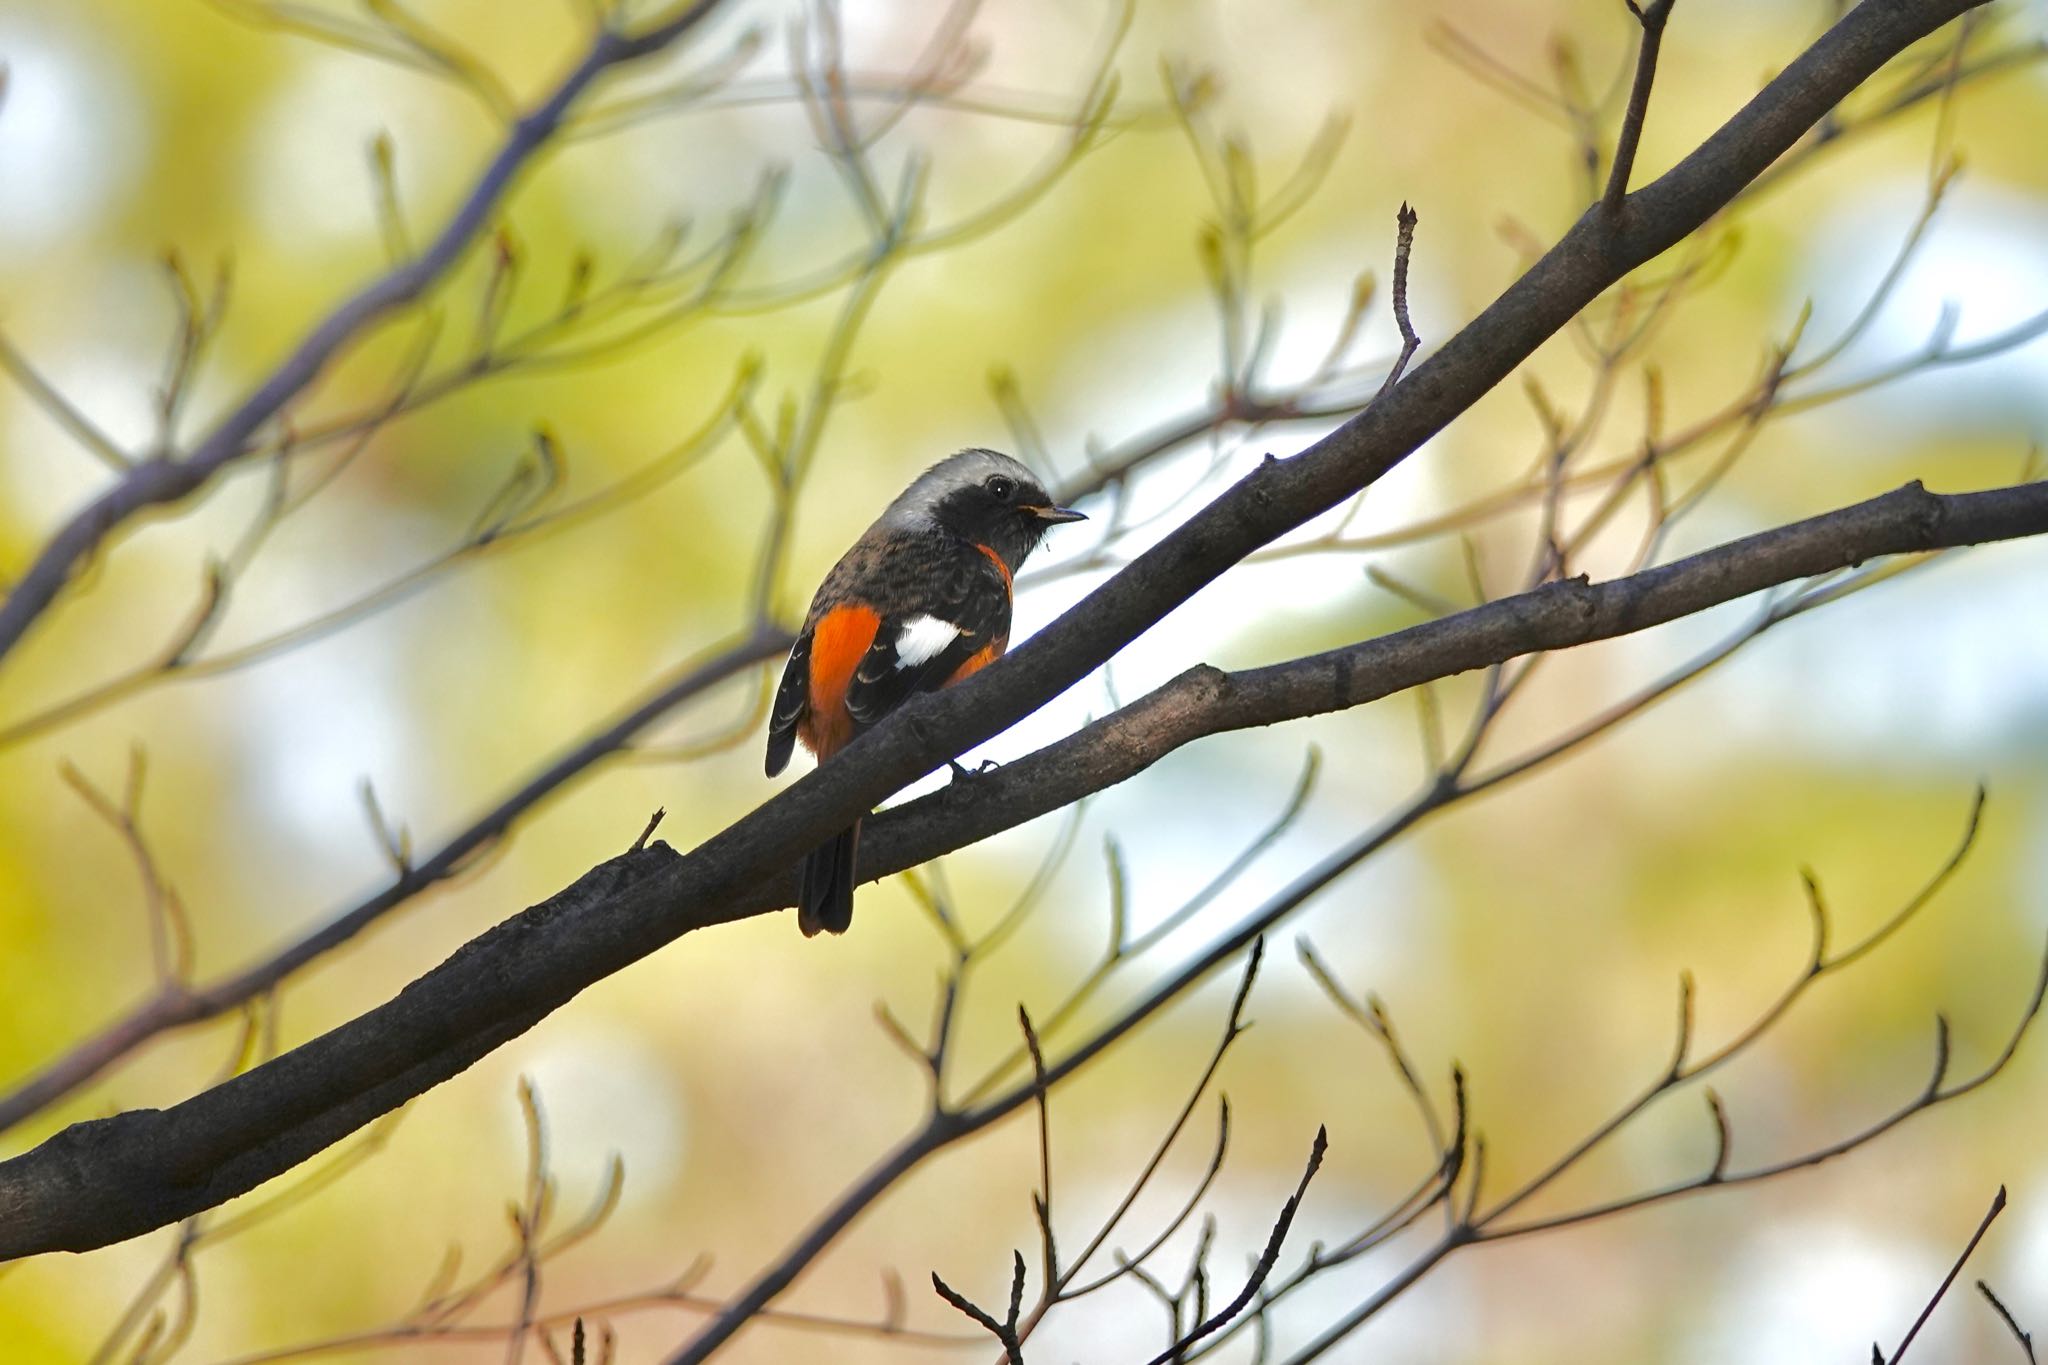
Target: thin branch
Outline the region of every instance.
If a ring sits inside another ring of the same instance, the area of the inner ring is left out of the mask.
[[[1454,1151],[1435,1106],[1421,1080],[1417,1070],[1397,1036],[1388,1013],[1378,997],[1369,995],[1363,1004],[1351,998],[1317,954],[1305,936],[1297,941],[1297,954],[1312,978],[1336,1007],[1375,1040],[1387,1054],[1402,1085],[1417,1106],[1432,1152],[1441,1164],[1450,1160]]]
[[[812,844],[816,810],[840,819],[846,812],[815,795],[834,786],[873,799],[850,775],[859,765],[835,762],[818,770],[705,848],[731,848],[740,831],[794,807],[776,838],[757,839],[755,854],[706,879],[705,856],[681,860],[658,844],[637,856],[623,886],[581,883],[564,894],[605,926],[572,933],[581,916],[530,912],[505,921],[391,1002],[256,1072],[168,1111],[142,1111],[74,1130],[0,1168],[0,1240],[0,1256],[56,1236],[97,1239],[157,1216],[119,1181],[95,1179],[83,1159],[56,1155],[80,1139],[110,1154],[137,1143],[174,1168],[204,1152],[246,1151],[249,1165],[220,1163],[208,1188],[229,1188],[344,1132],[523,1030],[576,991],[687,931],[791,902],[793,861]],[[1162,753],[1204,735],[1356,706],[1438,677],[1521,655],[1636,631],[1769,586],[1891,553],[2048,531],[2048,484],[1974,494],[1935,495],[1913,484],[1883,497],[1599,586],[1573,579],[1340,650],[1235,674],[1196,668],[1115,715],[972,783],[972,792],[940,792],[874,821],[859,870],[866,878],[915,863],[1067,803],[1146,767]],[[927,743],[950,743],[935,717],[977,683],[973,681],[906,706],[918,728],[893,720],[880,729]],[[1456,792],[1454,787],[1346,851],[1352,861]],[[310,1124],[296,1118],[315,1094],[334,1104]],[[1312,878],[1275,904],[1296,905],[1315,885]],[[172,1181],[177,1202],[211,1197]],[[171,1132],[189,1133],[185,1156],[169,1144]],[[898,774],[923,762],[898,756]],[[987,723],[969,714],[954,726]]]
[[[1619,213],[1628,193],[1628,187],[1648,110],[1663,33],[1675,0],[1653,0],[1645,7],[1632,0],[1622,0],[1640,24],[1641,38],[1634,79],[1601,205],[1602,214],[1611,219]]]
[[[41,374],[4,334],[0,332],[0,366],[44,411],[47,415],[104,465],[117,472],[124,472],[134,467],[132,457]]]
[[[192,969],[193,943],[189,919],[178,893],[161,871],[158,858],[141,829],[141,800],[147,766],[144,752],[139,747],[132,749],[122,796],[118,803],[97,788],[69,761],[60,765],[60,776],[120,838],[139,874],[154,972],[160,990],[181,990]]]
[[[648,848],[635,868],[605,866],[625,887],[582,883],[544,912],[511,917],[389,1004],[221,1088],[170,1110],[130,1113],[67,1133],[0,1169],[0,1249],[10,1253],[124,1236],[189,1202],[223,1198],[294,1163],[403,1097],[440,1081],[523,1030],[582,988],[693,928],[737,914],[734,902],[891,791],[1008,725],[1084,676],[1137,633],[1262,545],[1354,496],[1485,392],[1617,279],[1696,229],[1864,79],[1908,44],[1973,6],[1965,0],[1903,0],[1853,9],[1710,139],[1664,177],[1636,192],[1621,223],[1584,217],[1544,259],[1382,401],[1297,457],[1263,464],[1042,633],[960,686],[920,698],[839,756],[683,859]],[[2032,533],[2048,498],[2026,489],[1949,500],[1912,488],[1870,507],[1881,553]],[[1630,614],[1601,621],[1602,591],[1581,583],[1552,584],[1545,625],[1568,643],[1640,627],[1741,583],[1688,579],[1684,560],[1613,596]],[[150,1151],[173,1178],[148,1182],[155,1199],[139,1203],[115,1181],[92,1178],[85,1155],[131,1149]],[[1342,651],[1307,662],[1320,677],[1320,708],[1366,701],[1365,688],[1329,686],[1338,667],[1354,680],[1357,659]],[[1275,719],[1309,703],[1288,695],[1289,674],[1254,674],[1276,686],[1248,693]],[[1501,618],[1494,639],[1463,637],[1450,652],[1527,651],[1530,640]],[[1212,691],[1206,723],[1217,724],[1226,676],[1207,669],[1188,675],[1196,692]],[[1738,556],[1783,568],[1770,534]],[[1832,568],[1826,539],[1817,548],[1794,537],[1794,549]],[[1274,900],[1276,916],[1301,902],[1292,894]],[[1161,989],[1186,989],[1186,972]]]
[[[1018,1333],[1018,1321],[1026,1275],[1024,1259],[1021,1252],[1014,1252],[1014,1272],[1007,1316],[1000,1322],[953,1289],[934,1271],[931,1276],[933,1287],[942,1299],[995,1336],[1004,1351],[1005,1360],[1011,1365],[1024,1365]]]
[[[2023,1330],[2013,1314],[1985,1282],[1981,1279],[1976,1282],[1976,1287],[2005,1325],[2024,1354],[2030,1365],[2037,1365],[2031,1334]]]
[[[1037,1118],[1040,1167],[1039,1189],[1034,1193],[1034,1209],[1041,1233],[1041,1273],[1044,1284],[1051,1286],[1060,1281],[1060,1266],[1052,1218],[1053,1195],[1050,1122],[1044,1058],[1039,1040],[1027,1010],[1021,1003],[1018,1007],[1019,1024],[1031,1057]],[[1011,1322],[1012,1337],[1016,1337],[1017,1325],[1014,1313]]]
[[[1760,1182],[1802,1170],[1859,1148],[1890,1132],[1908,1117],[1953,1100],[1987,1083],[2006,1068],[2040,1011],[2048,985],[2048,956],[2044,956],[2029,1002],[2001,1052],[1974,1076],[1944,1087],[1940,1080],[1946,1068],[1946,1036],[1938,1050],[1934,1083],[1894,1113],[1846,1137],[1774,1163],[1726,1177],[1726,1116],[1715,1096],[1707,1094],[1720,1136],[1712,1169],[1701,1177],[1507,1229],[1487,1230],[1486,1225],[1504,1205],[1483,1217],[1476,1215],[1476,1171],[1473,1196],[1460,1218],[1400,1273],[1290,1359],[1290,1365],[1302,1365],[1321,1356],[1380,1311],[1451,1254],[1471,1245],[1572,1227],[1654,1205],[1673,1198],[1735,1184]],[[1338,1258],[1314,1258],[1274,1292],[1272,1299],[1284,1298]],[[2003,1203],[2003,1192],[1970,1244],[1973,1248]],[[1631,1104],[1623,1111],[1633,1116],[1642,1106]],[[1952,1272],[1942,1292],[1956,1275]]]
[[[669,1358],[668,1365],[701,1365],[767,1306],[861,1214],[934,1153],[995,1123],[1033,1100],[1034,1096],[1074,1074],[1181,994],[1186,984],[1156,995],[1047,1069],[1042,1083],[1036,1076],[969,1110],[932,1110],[919,1130],[906,1138],[857,1183],[842,1194],[785,1253],[766,1269],[692,1340]],[[1256,975],[1263,944],[1253,939],[1245,971],[1226,1022],[1226,1038],[1241,1031],[1243,1011]],[[1021,1271],[1012,1295],[1021,1303]],[[1236,946],[1231,957],[1246,946]]]
[[[1202,1174],[1174,1214],[1158,1225],[1151,1239],[1134,1254],[1116,1251],[1117,1266],[1086,1282],[1074,1283],[1076,1273],[1089,1257],[1078,1258],[1055,1295],[1044,1301],[1041,1311],[1027,1329],[1053,1307],[1091,1295],[1142,1268],[1193,1215],[1221,1171],[1228,1149],[1231,1125],[1228,1095],[1219,1097],[1217,1138]],[[1098,1244],[1109,1235],[1136,1200],[1136,1192],[1148,1184],[1166,1150],[1179,1132],[1177,1126],[1155,1151],[1154,1158],[1127,1190],[1118,1210],[1105,1220],[1097,1237]],[[1208,1077],[1197,1084],[1205,1089]]]
[[[1226,1056],[1245,1029],[1243,1014],[1263,951],[1263,941],[1256,941],[1223,1033],[1187,1099],[1146,1162],[1094,1234],[1056,1282],[1049,1282],[1040,1304],[1023,1327],[1022,1336],[1028,1336],[1054,1305],[1090,1295],[1141,1267],[1187,1219],[1220,1170],[1227,1149],[1230,1130],[1230,1112],[1227,1097],[1219,1102],[1218,1136],[1212,1156],[1194,1192],[1136,1256],[1121,1256],[1118,1267],[1089,1281],[1076,1283],[1081,1272],[1103,1249],[1151,1183],[1219,1071]]]
[[[294,352],[181,460],[156,459],[136,466],[71,518],[46,543],[0,605],[0,661],[4,659],[118,527],[149,508],[179,501],[207,484],[226,467],[250,454],[252,441],[378,319],[426,294],[465,254],[517,176],[559,129],[569,109],[590,85],[609,70],[659,53],[711,15],[723,0],[698,0],[632,36],[609,28],[600,32],[583,58],[543,101],[513,124],[503,144],[433,241],[416,258],[384,275],[340,305],[302,339]]]
[[[1183,1359],[1186,1350],[1236,1319],[1262,1289],[1277,1260],[1281,1247],[1311,1180],[1319,1169],[1327,1148],[1327,1130],[1319,1126],[1306,1166],[1294,1192],[1285,1203],[1245,1286],[1230,1303],[1180,1337],[1148,1365],[1162,1365]]]
[[[1982,1220],[1951,1268],[1887,1361],[1878,1347],[1873,1346],[1874,1365],[1896,1365],[1904,1356],[1908,1348],[1956,1279],[1994,1221],[2007,1205],[2007,1193],[2005,1187],[2001,1185]]]
[[[1722,1170],[1560,1214],[1487,1231],[1474,1239],[1491,1242],[1588,1223],[1715,1188],[1758,1183],[1829,1161],[1871,1142],[1914,1117],[1979,1089],[2003,1072],[2030,1031],[2048,993],[2048,954],[2043,955],[2028,1002],[2000,1052],[1978,1072],[1960,1081],[1945,1083],[1950,1051],[1945,1020],[1937,1018],[1935,1061],[1930,1081],[1919,1093],[1858,1131],[1798,1155],[1731,1174]],[[1500,1213],[1499,1207],[1478,1221],[1483,1223]]]
[[[640,699],[575,743],[490,809],[482,813],[376,893],[331,915],[315,929],[234,972],[209,982],[159,989],[117,1020],[0,1096],[0,1131],[12,1126],[71,1093],[160,1034],[218,1017],[265,996],[292,975],[427,890],[460,873],[510,833],[531,811],[597,766],[624,751],[633,738],[681,704],[736,675],[785,653],[790,639],[781,629],[763,626],[702,658],[685,663]]]
[[[1394,316],[1402,339],[1402,347],[1398,357],[1389,370],[1374,400],[1379,401],[1397,384],[1420,345],[1420,339],[1410,320],[1407,295],[1410,260],[1418,215],[1405,201],[1397,213],[1397,244],[1394,263],[1391,299]]]
[[[1697,1060],[1688,1060],[1692,1029],[1692,986],[1689,974],[1681,978],[1678,1038],[1672,1061],[1645,1088],[1512,1193],[1499,1199],[1484,1216],[1470,1220],[1482,1232],[1548,1187],[1664,1095],[1720,1069],[1756,1045],[1789,1014],[1793,1006],[1823,977],[1854,964],[1922,911],[1959,868],[1975,844],[1984,800],[1981,787],[1974,798],[1963,836],[1954,851],[1931,878],[1888,919],[1852,948],[1828,957],[1827,915],[1810,875],[1806,883],[1815,926],[1811,954],[1788,986],[1749,1023],[1717,1048]],[[1717,1095],[1707,1090],[1707,1101],[1715,1129],[1716,1151],[1704,1184],[1726,1182],[1730,1140],[1727,1116]],[[1943,1050],[1945,1071],[1946,1032],[1943,1028]]]

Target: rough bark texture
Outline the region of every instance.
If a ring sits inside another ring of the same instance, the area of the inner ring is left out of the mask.
[[[382,1006],[255,1070],[175,1106],[77,1125],[0,1168],[0,1258],[101,1246],[170,1223],[254,1187],[470,1064],[591,985],[687,932],[787,902],[779,888],[802,853],[895,790],[1045,704],[1245,556],[1365,488],[1488,391],[1608,286],[1693,232],[1861,82],[1907,45],[1975,6],[1967,0],[1864,0],[1692,155],[1609,212],[1596,205],[1524,277],[1371,408],[1295,458],[1265,462],[1032,641],[960,687],[921,698],[821,768],[682,857],[660,844],[607,862],[559,895],[492,928]],[[1608,585],[1567,582],[1350,648],[1233,675],[1200,668],[1057,746],[875,822],[862,875],[877,875],[1000,830],[1140,770],[1163,753],[1200,735],[1351,706],[1424,681],[1527,653],[1636,630],[1770,585],[1876,556],[2048,532],[2048,484],[1940,498],[1917,486]]]

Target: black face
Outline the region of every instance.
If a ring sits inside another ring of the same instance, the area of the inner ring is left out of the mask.
[[[1080,518],[1055,507],[1049,494],[1035,482],[998,473],[947,495],[935,508],[938,519],[947,529],[975,543],[993,548],[1014,572],[1054,524]]]

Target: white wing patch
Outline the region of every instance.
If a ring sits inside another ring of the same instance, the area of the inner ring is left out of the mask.
[[[901,628],[896,641],[896,669],[900,670],[923,665],[942,653],[963,633],[961,627],[929,615],[920,615],[909,620]]]

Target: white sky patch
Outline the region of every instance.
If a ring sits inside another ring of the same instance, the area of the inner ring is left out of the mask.
[[[67,516],[109,484],[113,474],[38,404],[17,390],[0,383],[0,484],[10,505],[28,520],[47,524]],[[114,347],[93,346],[31,355],[31,363],[78,410],[125,450],[135,450],[152,432],[147,396],[160,368]]]
[[[1380,59],[1371,42],[1360,42],[1346,6],[1303,7],[1288,24],[1270,22],[1264,6],[1212,2],[1198,11],[1208,28],[1206,50],[1221,53],[1258,52],[1259,61],[1238,63],[1225,84],[1223,108],[1233,120],[1261,130],[1258,151],[1276,161],[1299,154],[1299,145],[1312,136],[1332,108],[1347,108],[1359,91],[1381,87]],[[1353,139],[1367,133],[1354,128]]]
[[[1056,451],[1079,448],[1067,430],[1091,415],[1117,413],[1120,428],[1094,437],[1108,446],[1151,424],[1183,416],[1209,390],[1218,361],[1214,348],[1189,344],[1189,338],[1217,333],[1216,312],[1206,299],[1191,293],[1080,348],[1046,391],[1054,402],[1039,415]],[[1150,685],[1200,660],[1237,624],[1255,626],[1276,610],[1311,617],[1358,593],[1368,559],[1302,556],[1235,570],[1119,654],[1119,670]],[[1268,457],[1292,457],[1338,424],[1278,425],[1231,437],[1219,446],[1201,440],[1146,466],[1126,492],[1114,545],[1124,559],[1151,547]],[[1371,261],[1322,252],[1279,268],[1257,282],[1260,298],[1273,297],[1282,309],[1261,373],[1264,391],[1282,392],[1318,370],[1344,320],[1356,271]],[[1280,546],[1316,538],[1343,524],[1349,534],[1368,534],[1405,524],[1442,505],[1432,441],[1374,484],[1356,508],[1348,502],[1279,539]],[[1085,509],[1096,519],[1054,536],[1022,576],[1028,586],[1035,570],[1092,549],[1110,529],[1111,499],[1097,497]],[[1378,305],[1367,314],[1348,358],[1372,375],[1399,350],[1399,337],[1388,308]],[[1092,575],[1032,588],[1034,604],[1045,598],[1047,620],[1080,599],[1102,576]],[[1442,297],[1454,291],[1419,264],[1410,290],[1417,298]],[[1013,632],[1013,646],[1029,632]]]
[[[138,259],[103,255],[90,275],[77,281],[67,308],[9,329],[8,338],[47,384],[113,443],[130,454],[145,453],[155,440],[158,422],[153,395],[162,378],[165,353],[170,341],[171,314],[160,268]],[[47,525],[68,516],[112,481],[109,469],[36,400],[8,380],[0,379],[0,488],[17,517]],[[190,520],[184,516],[156,523],[147,541],[159,547],[177,538],[175,528]],[[0,108],[0,127],[8,115]]]
[[[685,1102],[674,1081],[674,1067],[635,1030],[601,1018],[586,1013],[553,1021],[521,1069],[536,1087],[548,1131],[551,1166],[564,1183],[566,1203],[575,1208],[600,1186],[611,1154],[623,1159],[626,1176],[621,1199],[623,1208],[652,1203],[667,1195],[684,1161],[688,1126]],[[525,1135],[515,1104],[504,1136],[518,1158],[524,1160]]]
[[[1954,313],[1953,347],[1969,347],[2048,314],[2048,256],[2040,248],[2048,236],[2048,201],[2013,189],[1965,180],[1953,187],[1915,257],[1867,334],[1829,371],[1835,381],[1861,375],[1920,351],[1935,332],[1947,309]],[[2032,423],[2037,435],[2048,431],[2048,335],[2001,354],[1928,371],[1863,395],[1846,411],[1873,430],[1904,431],[1910,439],[1958,427],[2006,431],[2017,414]],[[1924,191],[1918,182],[1904,181],[1860,193],[1830,216],[1812,238],[1807,267],[1792,275],[1812,292],[1816,312],[1805,336],[1808,355],[1830,344],[1865,302],[1919,208]]]
[[[460,167],[450,158],[458,119],[446,95],[422,77],[371,60],[306,47],[291,78],[279,82],[270,110],[251,122],[255,135],[245,154],[245,189],[258,223],[274,240],[318,252],[338,242],[374,240],[378,231],[375,189],[369,150],[376,135],[389,132],[394,144],[394,175],[402,208],[416,243],[440,218]]]
[[[1973,1277],[1980,1275],[2004,1298],[2024,1296],[2030,1304],[2039,1301],[2034,1289],[2048,1269],[2048,1211],[2035,1199],[2020,1198],[2008,1209],[1998,1227],[1998,1234],[1987,1241],[1969,1269]],[[2030,1170],[2013,1170],[2007,1177],[2015,1188],[2025,1191],[2039,1188],[2042,1177],[2048,1174],[2048,1162],[2037,1158]],[[2014,1078],[2017,1084],[2029,1084],[2024,1078]],[[2037,1076],[2042,1069],[2037,1065],[2033,1070]]]
[[[896,645],[897,659],[896,668],[900,670],[921,665],[938,656],[960,636],[962,630],[957,626],[929,615],[921,615],[906,622],[899,633]]]
[[[1751,1254],[1734,1257],[1719,1291],[1700,1317],[1705,1329],[1688,1337],[1682,1360],[1700,1365],[1805,1365],[1813,1361],[1867,1359],[1872,1340],[1898,1331],[1946,1270],[1946,1261],[1918,1243],[1876,1233],[1857,1223],[1786,1222],[1768,1228]]]
[[[1121,787],[1097,800],[1098,827],[1119,833],[1131,891],[1129,920],[1132,933],[1142,935],[1191,904],[1276,820],[1299,772],[1283,765],[1300,761],[1307,742],[1287,745],[1268,762],[1236,755],[1207,761],[1215,770],[1190,780]],[[1438,923],[1427,910],[1440,901],[1437,875],[1426,857],[1410,845],[1395,843],[1349,870],[1285,922],[1284,934],[1306,929],[1317,942],[1373,981],[1400,981],[1417,957],[1427,952]],[[1264,908],[1282,889],[1362,834],[1400,798],[1330,770],[1331,751],[1326,747],[1324,780],[1298,822],[1232,882],[1160,940],[1153,962],[1158,971],[1197,956]],[[1320,997],[1305,974],[1275,973],[1262,989]],[[1091,948],[1100,940],[1100,926],[1079,915],[1060,922]],[[1315,915],[1316,905],[1340,902],[1345,913],[1332,922]],[[1233,793],[1231,800],[1216,800],[1219,790]]]
[[[1658,730],[1671,743],[1693,743],[1724,757],[1731,742],[1757,747],[1804,749],[1867,765],[1884,755],[1899,760],[1960,760],[1993,775],[2011,769],[2013,737],[2048,728],[2048,632],[2036,627],[2043,618],[2041,583],[2048,577],[2048,547],[2026,543],[1977,549],[1785,624],[1772,631],[1676,705],[1691,722]],[[1621,675],[1632,689],[1739,629],[1760,607],[1747,600],[1617,643]],[[1669,765],[1669,748],[1638,746],[1646,761]],[[1712,725],[1697,723],[1711,711]]]
[[[126,75],[108,68],[107,48],[20,12],[0,15],[0,61],[8,66],[8,87],[0,114],[0,249],[22,253],[82,233],[127,180],[140,150],[140,120]]]
[[[2015,5],[2009,17],[2016,27],[2033,36],[2048,38],[2048,0],[2024,0]],[[2023,69],[2027,77],[2038,83],[2048,85],[2048,74],[2039,63],[2028,63]]]
[[[1220,363],[1220,321],[1214,304],[1196,288],[1192,258],[1189,289],[1156,309],[1098,333],[1073,350],[1048,383],[1032,386],[1039,420],[1059,467],[1039,472],[1055,477],[1076,471],[1084,439],[1106,448],[1162,422],[1186,416],[1211,391]],[[1259,390],[1269,395],[1299,385],[1321,366],[1348,310],[1354,279],[1361,269],[1382,267],[1381,260],[1362,248],[1354,255],[1325,250],[1255,270],[1253,289],[1257,304],[1277,303],[1280,319],[1269,340],[1259,372]],[[1367,394],[1399,349],[1399,337],[1382,289],[1345,358],[1372,379],[1346,391]],[[1454,326],[1429,318],[1426,300],[1455,297],[1458,291],[1425,260],[1414,263],[1410,288],[1425,336],[1448,337]],[[1190,470],[1166,475],[1168,465],[1198,464],[1213,452],[1198,441],[1174,461],[1155,464],[1134,513],[1156,508],[1165,489],[1184,490]],[[1244,441],[1249,457],[1293,453],[1322,433],[1316,425],[1267,427]],[[1104,414],[1114,414],[1115,428],[1093,430]]]
[[[426,776],[416,772],[427,750],[413,735],[406,719],[416,713],[405,694],[404,679],[412,660],[394,626],[384,623],[281,656],[263,668],[221,680],[222,697],[240,719],[232,737],[248,798],[260,817],[304,856],[320,857],[338,875],[366,876],[380,861],[361,801],[361,782],[371,779],[388,823],[419,823],[411,817],[444,809]]]

